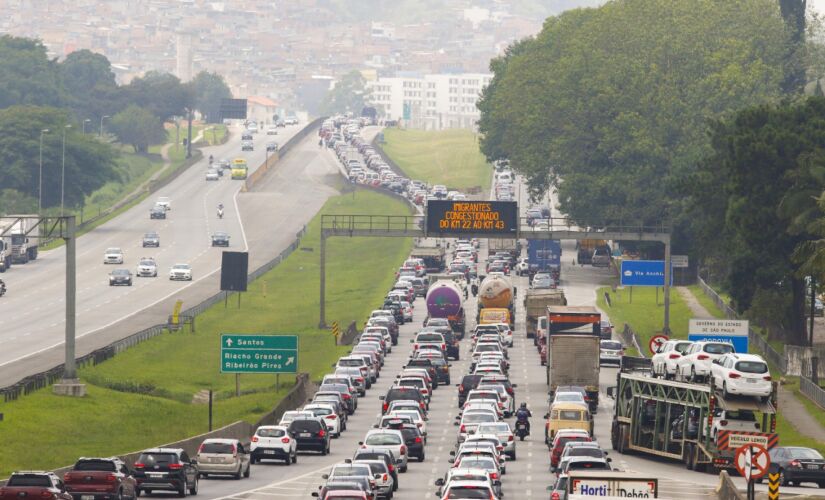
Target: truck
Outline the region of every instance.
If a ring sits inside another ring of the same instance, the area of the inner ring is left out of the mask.
[[[444,247],[438,246],[436,247],[415,247],[411,253],[409,258],[419,258],[423,260],[428,273],[439,273],[445,268],[445,251]]]
[[[614,471],[571,471],[567,477],[567,484],[566,488],[568,495],[578,495],[583,498],[597,497],[602,498],[606,497],[625,498],[658,498],[658,478],[634,473]]]
[[[515,314],[514,300],[516,291],[511,282],[507,277],[500,275],[489,275],[483,279],[479,286],[477,291],[478,301],[477,321],[480,321],[482,313],[485,309],[505,309],[509,311],[509,324],[514,328]]]
[[[546,315],[549,306],[558,305],[567,305],[567,301],[563,290],[559,289],[528,289],[525,295],[523,303],[526,311],[526,337],[536,339],[537,324],[539,318]],[[538,340],[534,340],[535,345]]]
[[[551,306],[547,308],[548,328],[548,353],[546,377],[552,401],[558,386],[577,386],[584,387],[589,408],[592,414],[597,413],[599,397],[600,349],[600,314],[596,308],[589,306]]]
[[[558,283],[560,275],[562,248],[559,240],[528,239],[527,253],[528,257],[528,270],[531,277],[539,272],[549,272]]]
[[[12,264],[11,251],[11,240],[10,231],[11,221],[7,220],[0,220],[0,273],[3,273],[10,268]]]
[[[509,252],[516,259],[521,253],[521,243],[516,239],[492,239],[492,238],[488,240],[488,251],[489,255],[493,255],[498,252]]]
[[[447,318],[453,331],[459,333],[463,336],[465,331],[465,317],[463,303],[465,296],[465,292],[456,283],[451,280],[439,280],[431,285],[426,294],[427,318]]]
[[[38,247],[36,234],[32,234],[35,230],[39,220],[37,215],[9,215],[8,218],[15,218],[7,234],[11,240],[11,262],[24,264],[36,259],[38,255]]]
[[[582,265],[587,264],[593,264],[593,256],[597,249],[607,247],[607,242],[602,239],[582,239],[577,244],[577,262]]]
[[[776,420],[777,382],[772,382],[773,390],[767,402],[758,398],[736,397],[724,398],[713,385],[673,381],[650,377],[651,361],[645,358],[622,356],[615,386],[607,387],[607,396],[615,401],[611,432],[611,447],[622,454],[632,452],[682,461],[688,470],[717,472],[721,469],[734,469],[735,449],[744,444],[759,443],[769,450],[777,445]],[[726,412],[751,412],[754,416],[761,415],[761,425],[757,431],[720,430],[715,440],[711,436],[714,415],[717,408]]]

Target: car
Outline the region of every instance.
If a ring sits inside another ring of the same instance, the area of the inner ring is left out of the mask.
[[[219,172],[215,169],[210,169],[206,171],[205,180],[208,181],[218,181],[220,177]]]
[[[395,419],[390,419],[386,424],[385,428],[397,430],[401,431],[406,447],[406,452],[408,459],[415,458],[420,462],[425,461],[425,439],[419,427],[415,424],[404,419],[397,418]]]
[[[353,395],[348,384],[341,384],[329,382],[321,385],[318,390],[319,393],[329,391],[338,392],[341,396],[346,407],[348,415],[353,415],[358,406],[358,398]]]
[[[462,408],[470,391],[476,388],[484,375],[485,374],[470,374],[464,376],[458,386],[458,407]]]
[[[459,418],[457,415],[455,425],[459,425],[459,431],[457,439],[458,444],[462,442],[466,439],[470,432],[476,432],[478,425],[493,423],[500,421],[497,414],[493,409],[466,409]]]
[[[250,477],[251,465],[250,453],[241,441],[234,439],[210,438],[203,441],[198,450],[196,457],[200,475],[203,479],[211,475],[228,475],[237,479]]]
[[[304,406],[303,411],[310,412],[315,417],[324,419],[327,426],[332,437],[339,438],[343,429],[342,425],[342,421],[336,411],[334,406],[330,403],[317,402],[310,404]]]
[[[575,471],[588,471],[592,470],[599,471],[609,471],[613,470],[610,464],[611,458],[601,457],[572,456],[564,464],[559,466],[558,468],[561,474],[568,475]]]
[[[192,461],[186,451],[180,448],[153,448],[141,452],[134,464],[134,475],[137,482],[137,495],[139,496],[143,493],[150,494],[156,491],[176,491],[179,497],[184,497],[188,493],[197,496],[198,490],[199,469],[197,464]]]
[[[669,379],[674,379],[677,369],[677,362],[687,350],[693,342],[685,340],[668,340],[659,346],[656,352],[651,359],[651,371],[654,376]]]
[[[121,285],[132,286],[133,280],[132,273],[127,269],[118,268],[113,270],[109,275],[109,285],[112,286]]]
[[[486,499],[496,499],[497,497],[492,486],[488,482],[476,481],[452,481],[443,488],[442,499],[477,499],[481,498]]]
[[[80,458],[69,471],[63,475],[63,484],[65,491],[77,499],[88,498],[96,499],[135,498],[137,483],[131,472],[124,462],[118,458]],[[0,499],[4,496],[0,492]],[[17,492],[18,498],[21,493]]]
[[[714,411],[713,421],[710,432],[710,436],[713,441],[717,439],[719,432],[723,430],[736,432],[738,431],[746,433],[755,432],[762,432],[761,427],[754,412],[747,410],[726,410],[716,407]],[[707,426],[705,422],[705,430]]]
[[[104,264],[124,264],[124,256],[123,252],[120,248],[116,247],[110,247],[105,250],[104,255]]]
[[[499,498],[501,495],[501,484],[500,480],[493,480],[489,471],[481,469],[461,468],[450,468],[446,473],[444,477],[435,481],[435,484],[438,488],[436,495],[440,498],[450,483],[458,481],[480,481],[489,484],[495,491]]]
[[[351,462],[354,464],[365,464],[369,466],[374,479],[376,495],[386,498],[392,498],[393,492],[397,489],[395,486],[395,479],[391,473],[389,466],[384,460],[378,459],[358,459]]]
[[[707,378],[711,373],[712,362],[725,354],[736,352],[733,345],[725,342],[711,341],[700,341],[692,344],[678,360],[676,360],[677,368],[676,378],[680,380],[688,380],[692,382],[698,382]]]
[[[358,444],[364,448],[371,448],[386,449],[392,452],[393,456],[397,457],[396,462],[400,473],[406,473],[408,466],[408,460],[407,449],[402,432],[400,430],[384,429],[374,429],[367,432],[363,441]]]
[[[329,478],[323,486],[319,486],[317,491],[311,493],[311,496],[324,500],[340,499],[341,500],[375,500],[374,483],[371,479],[364,476],[337,476],[334,478]]]
[[[252,151],[254,150],[254,146],[252,141],[246,140],[241,142],[241,150],[244,151]]]
[[[402,387],[394,386],[389,389],[386,395],[378,397],[382,400],[382,415],[387,413],[390,402],[397,400],[412,400],[417,402],[422,410],[426,410],[427,406],[426,401],[418,387]]]
[[[551,464],[551,469],[557,469],[560,461],[562,451],[567,443],[573,441],[593,441],[588,432],[575,429],[560,429],[555,435],[550,446]]]
[[[375,491],[376,482],[371,468],[368,464],[360,463],[356,463],[348,459],[342,463],[338,463],[334,465],[328,474],[323,474],[321,478],[334,481],[337,480],[342,480],[342,478],[359,477],[366,479],[369,483],[373,491]]]
[[[825,488],[825,458],[816,450],[805,447],[779,446],[769,450],[770,463],[779,466],[779,481],[782,486],[792,486],[807,482],[815,483],[821,488]]]
[[[291,116],[293,117],[286,117],[283,122],[287,125],[298,125],[299,121],[297,117]]]
[[[277,135],[278,133],[277,128],[279,128],[275,125],[269,125],[266,129],[266,135]]]
[[[222,170],[226,170],[231,169],[231,164],[229,160],[227,159],[219,159],[217,163],[219,169]]]
[[[279,148],[278,144],[273,141],[267,142],[265,151],[270,152],[277,152]]]
[[[284,412],[281,417],[279,421],[278,425],[286,427],[294,420],[301,417],[312,418],[316,418],[313,412],[301,410],[290,410]]]
[[[160,197],[155,201],[155,206],[157,206],[161,207],[165,210],[171,210],[171,201],[169,197]]]
[[[215,247],[216,246],[229,247],[229,243],[230,237],[226,232],[220,231],[216,231],[211,236],[211,246]]]
[[[137,266],[136,273],[137,277],[157,277],[157,263],[153,258],[149,257],[141,258]]]
[[[518,260],[518,262],[515,267],[516,274],[519,276],[525,276],[529,274],[529,264],[528,259],[524,258]]]
[[[166,219],[166,210],[162,206],[154,205],[150,210],[150,219]]]
[[[601,449],[600,445],[596,442],[576,441],[570,441],[565,445],[561,454],[558,468],[556,470],[557,475],[564,469],[564,465],[573,457],[584,457],[604,459],[608,453]]]
[[[191,266],[183,263],[173,265],[171,269],[169,275],[169,280],[179,280],[192,281],[192,275]]]
[[[621,363],[621,359],[624,352],[624,348],[621,342],[612,340],[600,340],[600,364],[606,364],[610,363],[618,365]]]
[[[297,441],[289,436],[288,429],[286,426],[278,425],[266,425],[258,427],[251,439],[250,448],[251,455],[250,460],[253,464],[262,460],[282,460],[288,465],[297,462]]]
[[[142,241],[142,245],[145,249],[145,247],[160,247],[159,238],[159,234],[156,232],[148,232],[144,234]]]
[[[772,392],[772,380],[768,366],[761,356],[753,354],[728,353],[711,362],[711,376],[717,389],[721,389],[724,398],[727,399],[731,394],[760,397],[767,401]]]
[[[326,455],[330,453],[330,432],[323,419],[315,417],[300,417],[291,421],[288,427],[288,433],[291,438],[297,440],[296,447],[297,451],[310,450],[320,452],[321,455]]]
[[[385,463],[393,480],[393,490],[396,491],[399,486],[399,481],[398,470],[396,466],[396,460],[391,451],[385,449],[371,448],[357,448],[353,456],[353,461],[368,460],[379,460]]]
[[[0,498],[8,499],[19,498],[44,498],[54,500],[73,500],[73,496],[64,490],[63,482],[57,475],[52,472],[38,471],[22,471],[12,473],[2,488],[0,488]]]

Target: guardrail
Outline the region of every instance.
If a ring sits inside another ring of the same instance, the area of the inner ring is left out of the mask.
[[[170,331],[169,323],[151,326],[77,358],[76,363],[79,368],[100,363],[109,359],[131,347],[160,334]],[[64,363],[60,365],[26,377],[15,383],[5,387],[0,387],[0,394],[5,402],[16,400],[21,396],[46,387],[58,381],[62,376],[64,369]],[[306,232],[306,225],[296,235],[296,239],[277,256],[263,264],[248,275],[248,283],[253,281],[279,264],[289,255],[299,247],[301,238]],[[180,313],[180,317],[192,320],[213,305],[226,299],[229,293],[221,291],[205,299]],[[199,159],[194,153],[192,158],[180,168],[150,188],[149,192],[155,191],[166,184]],[[292,139],[302,134],[304,138],[312,130],[317,127],[316,120],[309,124]],[[283,158],[290,148],[282,149],[280,157]],[[87,224],[92,223],[90,218]],[[199,151],[195,150],[199,156]]]

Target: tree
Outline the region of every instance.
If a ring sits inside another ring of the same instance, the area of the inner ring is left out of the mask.
[[[0,111],[0,185],[4,189],[15,190],[20,194],[17,200],[21,200],[20,209],[31,205],[26,199],[37,200],[39,193],[39,151],[41,130],[50,129],[49,133],[43,135],[43,207],[60,205],[63,130],[67,130],[65,154],[65,198],[67,206],[75,206],[81,203],[86,196],[109,181],[118,179],[115,162],[116,152],[112,147],[92,136],[82,134],[79,127],[64,129],[65,125],[72,123],[68,112],[56,108],[29,106],[13,106]]]
[[[491,160],[507,157],[515,169],[526,176],[534,194],[556,185],[561,210],[584,225],[598,224],[608,219],[652,223],[673,218],[677,229],[690,226],[683,219],[685,198],[680,188],[693,171],[697,162],[710,151],[706,119],[777,98],[781,93],[783,59],[787,45],[787,35],[775,0],[712,1],[616,0],[596,9],[573,10],[547,20],[540,34],[490,66],[495,78],[479,103],[483,153]],[[674,239],[687,243],[692,239],[676,233]]]
[[[105,56],[86,50],[81,50],[70,53],[63,62],[59,64],[61,80],[66,97],[66,104],[73,109],[78,120],[91,119],[96,122],[104,115],[111,115],[117,112],[119,91],[110,63]]]
[[[208,123],[218,123],[221,121],[220,112],[220,107],[221,99],[232,97],[232,93],[222,76],[216,73],[200,71],[191,82],[194,94],[194,108],[200,112]]]
[[[48,59],[45,46],[38,40],[6,36],[0,37],[0,109],[15,105],[45,105],[56,106],[60,105],[62,94],[56,64]]]
[[[178,78],[172,74],[150,71],[141,78],[135,78],[124,89],[124,97],[128,104],[134,104],[151,112],[163,122],[169,121],[173,116],[184,116],[187,110],[192,108],[194,101],[194,97],[191,85],[183,85]]]
[[[784,76],[782,84],[783,91],[788,94],[798,94],[802,92],[806,81],[805,49],[806,13],[807,0],[779,0],[780,11],[785,23],[790,42],[787,46],[787,54],[784,67]]]
[[[368,95],[365,86],[365,80],[359,71],[352,71],[341,77],[327,93],[324,98],[321,105],[321,110],[322,114],[329,115],[348,112],[359,113],[365,105]]]
[[[146,109],[131,104],[125,109],[112,117],[109,127],[121,143],[133,145],[135,152],[146,153],[150,145],[162,143],[166,138],[165,131],[161,122],[153,113]]]

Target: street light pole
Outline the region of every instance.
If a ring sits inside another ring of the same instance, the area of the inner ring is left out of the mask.
[[[101,117],[100,122],[100,128],[99,137],[102,138],[103,130],[103,123],[105,119],[110,118],[110,116],[109,115],[105,115]]]
[[[39,191],[38,202],[38,214],[42,216],[42,178],[43,156],[42,152],[43,146],[43,135],[49,132],[49,129],[42,129],[40,134],[39,145]]]
[[[62,157],[61,180],[61,203],[60,214],[63,218],[64,213],[65,173],[65,147],[66,133],[69,128],[71,128],[71,124],[66,124],[63,130],[62,143]]]
[[[82,123],[82,132],[84,136],[85,134],[85,130],[86,124],[91,122],[91,119],[84,119]]]

